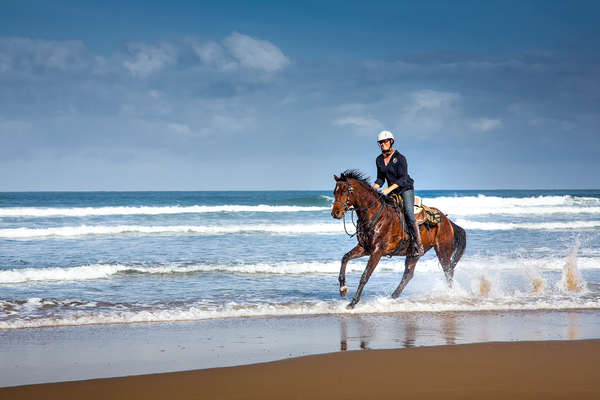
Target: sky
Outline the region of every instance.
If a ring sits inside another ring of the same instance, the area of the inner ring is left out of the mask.
[[[600,189],[600,1],[296,1],[63,1],[0,0],[0,191],[77,190],[330,190],[334,187],[333,175],[354,167],[374,178],[378,131],[388,129],[396,136],[395,148],[406,156],[416,189]]]

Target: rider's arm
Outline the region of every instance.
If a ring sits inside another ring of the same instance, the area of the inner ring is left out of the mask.
[[[399,187],[397,184],[393,184],[382,190],[382,194],[386,195],[394,190]]]
[[[380,157],[379,156],[376,160],[377,176],[377,178],[375,182],[374,181],[373,189],[377,190],[378,189],[384,184],[385,180],[385,175],[382,171],[380,167],[378,162]]]

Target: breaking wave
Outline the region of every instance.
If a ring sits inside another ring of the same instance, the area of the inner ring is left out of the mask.
[[[600,301],[578,296],[566,296],[533,297],[529,295],[486,298],[465,293],[461,289],[414,299],[393,300],[387,297],[380,297],[364,300],[353,310],[346,310],[347,300],[331,300],[325,301],[249,304],[241,304],[232,302],[220,305],[199,303],[171,305],[165,304],[116,304],[91,302],[72,300],[59,300],[32,298],[25,301],[0,301],[0,315],[5,314],[9,319],[0,318],[0,329],[10,329],[99,324],[118,324],[152,322],[191,321],[214,319],[248,317],[310,315],[345,314],[435,312],[468,311],[562,310],[575,309],[600,309]],[[12,319],[10,315],[28,313],[29,318]]]
[[[530,230],[566,230],[595,229],[600,228],[600,220],[596,221],[576,221],[554,222],[521,223],[503,222],[486,222],[472,221],[464,219],[457,219],[455,222],[463,228],[473,230],[487,230],[491,231],[502,230],[513,230],[517,229]]]
[[[339,274],[340,260],[321,262],[286,262],[246,264],[195,264],[187,265],[177,264],[139,265],[113,264],[94,264],[70,267],[57,267],[13,269],[0,271],[0,284],[15,284],[31,282],[42,282],[79,281],[109,278],[116,275],[132,273],[143,274],[179,274],[202,273],[268,274],[281,275],[314,274]],[[461,260],[458,271],[493,271],[506,270],[527,271],[533,269],[543,271],[560,271],[564,268],[565,262],[564,257],[528,258],[507,259],[503,257],[471,257]],[[404,272],[404,258],[399,258],[381,260],[377,268],[377,272]],[[416,267],[417,272],[435,272],[442,270],[436,258],[428,258],[420,261]],[[582,270],[595,269],[600,269],[600,257],[577,257],[578,268]],[[349,262],[347,269],[347,273],[360,273],[365,268],[367,257]]]
[[[435,207],[452,216],[485,215],[523,215],[576,214],[600,214],[600,198],[590,197],[576,197],[568,195],[562,196],[542,196],[521,198],[479,195],[475,196],[468,196],[423,198],[423,203],[431,207]]]
[[[75,237],[89,235],[144,235],[161,234],[165,235],[176,234],[208,235],[251,234],[257,233],[266,234],[294,235],[313,234],[344,234],[343,225],[337,222],[331,223],[279,224],[213,225],[175,225],[157,226],[135,225],[88,225],[42,228],[16,228],[0,229],[0,238],[13,239],[29,239],[53,237]],[[472,221],[465,219],[456,219],[456,223],[466,229],[492,231],[521,229],[526,230],[549,230],[553,231],[591,229],[600,229],[600,221],[539,222],[535,223],[491,222]]]
[[[173,214],[198,213],[209,213],[228,212],[232,213],[241,212],[259,212],[263,213],[286,212],[303,212],[328,210],[328,207],[308,206],[244,205],[227,205],[209,206],[197,205],[195,206],[173,206],[157,207],[147,206],[133,207],[129,206],[109,207],[91,207],[57,208],[20,207],[0,208],[0,217],[75,217],[98,216],[125,215],[150,215]]]
[[[426,205],[437,208],[453,216],[486,215],[524,215],[575,214],[600,214],[600,198],[594,197],[580,197],[568,195],[558,196],[510,197],[490,196],[481,194],[474,196],[444,196],[428,198],[424,196],[423,201]],[[261,204],[257,205],[216,205],[170,206],[117,206],[95,207],[0,207],[0,217],[74,217],[128,215],[148,215],[202,213],[236,213],[243,212],[276,213],[312,212],[329,210],[331,207],[299,205],[274,205]],[[321,195],[317,197],[322,201],[332,202],[334,197],[327,195]]]
[[[143,235],[152,234],[188,234],[215,235],[257,233],[292,235],[297,234],[336,234],[343,233],[343,227],[336,223],[321,223],[319,224],[259,224],[212,226],[189,226],[185,225],[163,226],[123,225],[110,226],[96,225],[87,225],[44,228],[20,228],[0,229],[0,238],[22,239],[52,237],[72,237],[88,235],[108,235],[139,234]]]

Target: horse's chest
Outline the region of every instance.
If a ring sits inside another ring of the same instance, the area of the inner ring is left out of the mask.
[[[369,253],[373,246],[374,230],[369,228],[367,224],[363,223],[359,220],[357,229],[358,231],[357,236],[359,244]]]

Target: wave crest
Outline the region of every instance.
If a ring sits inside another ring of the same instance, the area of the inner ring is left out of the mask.
[[[125,215],[150,215],[173,214],[200,213],[210,213],[227,212],[231,213],[244,212],[260,212],[264,213],[285,212],[306,212],[328,210],[328,207],[308,206],[244,205],[229,205],[209,206],[198,205],[194,206],[173,206],[157,207],[147,206],[133,207],[129,206],[107,207],[44,208],[34,207],[14,207],[0,208],[0,217],[75,217],[98,216]]]

